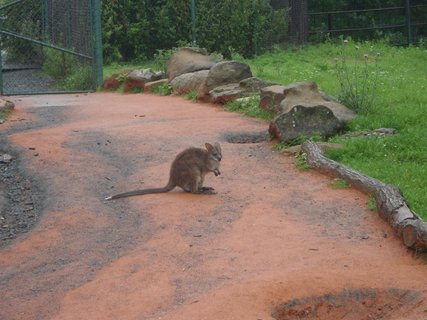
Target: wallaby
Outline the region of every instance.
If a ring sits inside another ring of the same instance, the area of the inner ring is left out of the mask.
[[[122,193],[107,197],[105,200],[110,200],[132,196],[159,193],[165,193],[170,191],[177,186],[188,192],[195,194],[215,194],[214,189],[210,187],[203,187],[204,178],[207,173],[212,172],[217,176],[220,175],[219,167],[222,156],[220,144],[217,141],[213,146],[209,143],[205,143],[206,150],[192,147],[185,150],[178,154],[172,163],[170,170],[170,174],[169,181],[165,187],[161,188],[154,188],[138,190]]]

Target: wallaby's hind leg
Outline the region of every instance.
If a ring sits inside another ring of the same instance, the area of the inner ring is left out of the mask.
[[[208,195],[215,194],[217,193],[213,191],[214,189],[210,187],[203,187],[203,178],[199,176],[197,179],[190,184],[187,184],[183,189],[188,192],[190,192],[194,194],[206,194]]]

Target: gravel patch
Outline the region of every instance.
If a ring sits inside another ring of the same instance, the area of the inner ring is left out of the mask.
[[[41,189],[34,180],[24,173],[17,159],[7,162],[0,162],[0,248],[8,244],[19,235],[27,232],[36,224],[40,217],[41,211],[41,206],[43,197]],[[0,155],[9,154],[0,149]]]

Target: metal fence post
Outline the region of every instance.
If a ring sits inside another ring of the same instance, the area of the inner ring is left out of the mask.
[[[0,41],[0,95],[2,95],[4,94],[3,85],[3,60],[2,58],[3,54],[3,50],[2,41]],[[3,18],[4,17],[0,16],[0,29],[2,29],[2,26]]]
[[[408,45],[413,43],[412,31],[411,20],[411,13],[410,0],[406,0],[405,3],[405,9],[406,23],[407,35],[407,39]]]
[[[253,51],[254,55],[258,55],[258,51],[257,34],[257,27],[258,29],[257,20],[257,0],[253,0],[252,8],[253,12],[253,20],[254,18],[253,27]]]
[[[290,19],[288,31],[289,36],[292,41],[299,44],[303,44],[307,42],[308,36],[308,0],[289,0],[290,11],[289,13]]]
[[[196,9],[195,0],[191,0],[191,11],[192,29],[192,42],[193,46],[196,46],[197,41],[196,36]]]
[[[48,0],[43,0],[42,3],[42,36],[43,40],[48,41],[50,40],[49,31],[49,13],[48,15],[49,10],[48,5]]]
[[[101,0],[92,0],[92,14],[94,38],[94,54],[96,73],[96,84],[95,88],[103,83],[103,57],[102,40],[101,17]]]

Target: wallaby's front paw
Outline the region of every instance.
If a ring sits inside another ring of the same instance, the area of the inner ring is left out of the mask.
[[[210,187],[201,187],[200,189],[199,187],[199,192],[202,194],[208,195],[212,195],[217,194],[214,190],[214,188]]]
[[[221,174],[219,170],[215,170],[214,172],[215,176],[217,176]]]

